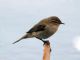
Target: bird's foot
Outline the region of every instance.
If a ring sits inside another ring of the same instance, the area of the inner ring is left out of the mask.
[[[43,45],[47,44],[48,46],[50,44],[49,41],[43,41],[44,44]]]
[[[48,41],[44,41],[42,40],[44,44],[43,45],[43,46],[46,45],[50,46],[50,42]],[[50,53],[52,51],[50,47]]]

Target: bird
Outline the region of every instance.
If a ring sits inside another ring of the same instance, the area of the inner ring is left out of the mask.
[[[43,19],[38,23],[33,26],[29,31],[28,30],[24,36],[23,36],[18,40],[12,43],[14,44],[24,39],[29,38],[33,38],[34,37],[44,42],[46,42],[45,38],[46,39],[50,37],[55,34],[61,24],[65,24],[61,22],[60,18],[59,18],[56,16],[49,16],[51,17],[47,17]]]

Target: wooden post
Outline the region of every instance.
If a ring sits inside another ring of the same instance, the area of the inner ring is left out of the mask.
[[[47,41],[44,43],[44,47],[43,56],[43,60],[50,60],[50,54],[51,50],[50,43],[51,42]]]

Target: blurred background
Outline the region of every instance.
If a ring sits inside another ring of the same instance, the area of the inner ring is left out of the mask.
[[[61,21],[65,23],[65,25],[61,25],[58,30],[56,34],[48,39],[49,41],[50,39],[52,51],[51,54],[51,60],[80,60],[80,6],[79,8],[80,4],[80,0],[0,0],[0,60],[42,60],[43,54],[43,43],[37,39],[36,38],[26,39],[15,44],[11,44],[25,34],[25,32],[26,32],[38,22],[42,19],[50,16],[58,16],[61,20]]]

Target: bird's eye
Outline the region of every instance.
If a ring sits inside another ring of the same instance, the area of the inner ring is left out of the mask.
[[[50,21],[53,22],[57,22],[54,20]]]
[[[54,23],[58,23],[58,21],[53,20],[50,22]]]

